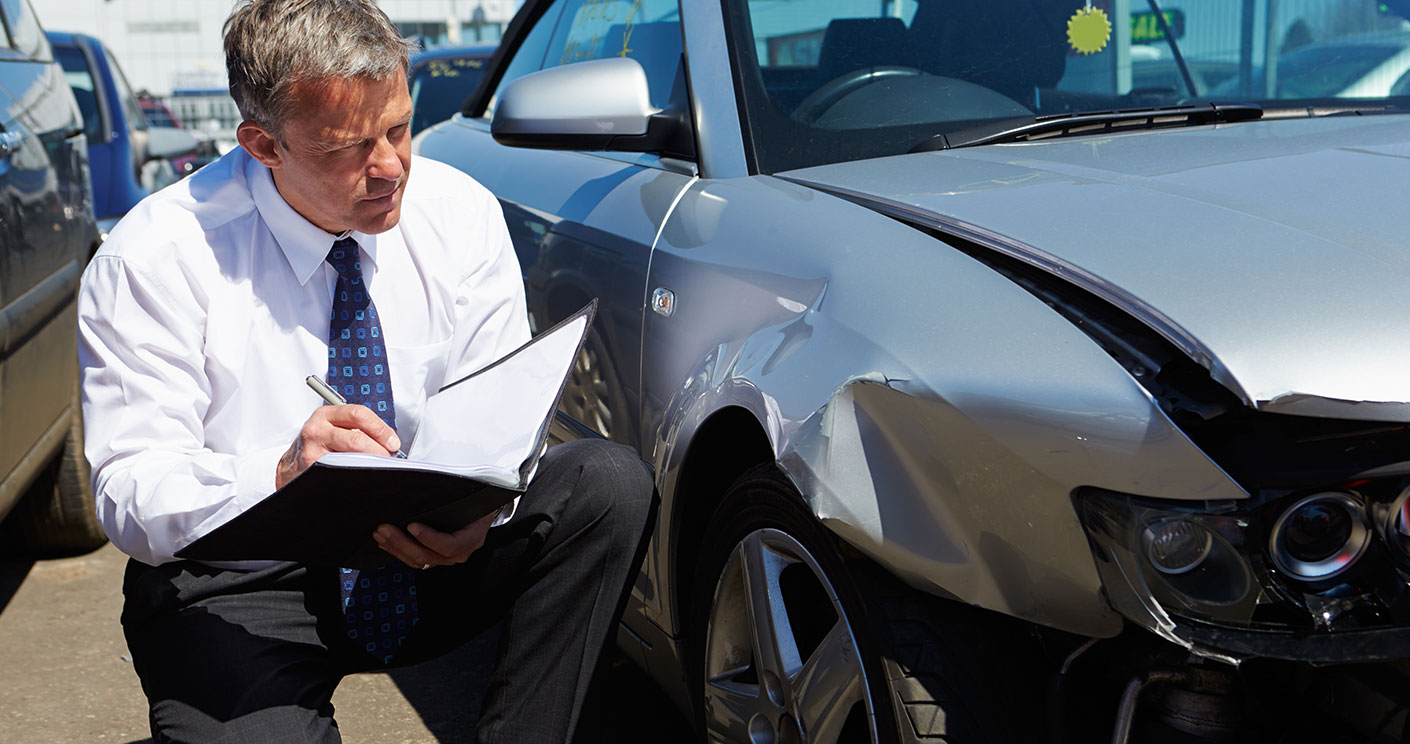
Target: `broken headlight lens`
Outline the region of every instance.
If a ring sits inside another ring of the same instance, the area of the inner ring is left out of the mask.
[[[1175,518],[1163,521],[1147,529],[1144,534],[1147,557],[1155,569],[1167,575],[1179,575],[1198,568],[1210,554],[1214,539],[1212,532],[1193,521],[1181,518]]]
[[[1111,603],[1129,618],[1174,640],[1177,625],[1194,623],[1233,629],[1308,632],[1410,626],[1410,489],[1397,479],[1381,482],[1360,481],[1340,489],[1293,492],[1261,492],[1241,502],[1162,501],[1096,489],[1081,489],[1075,501]]]
[[[1151,615],[1162,625],[1174,624],[1168,613],[1190,615],[1240,625],[1247,624],[1262,593],[1246,556],[1248,523],[1238,516],[1203,512],[1184,505],[1155,504],[1112,492],[1089,490],[1079,496],[1079,510],[1097,555],[1109,596],[1125,614]],[[1123,586],[1113,588],[1111,579],[1118,579]]]

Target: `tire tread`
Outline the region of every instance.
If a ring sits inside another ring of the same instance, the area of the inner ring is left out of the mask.
[[[864,599],[876,610],[871,617],[871,629],[880,647],[900,718],[910,724],[901,728],[902,740],[915,744],[990,742],[998,743],[1039,741],[1044,737],[1038,724],[1040,707],[1024,715],[1026,705],[1036,701],[1022,697],[1026,687],[1040,680],[1034,661],[1039,651],[1028,643],[1031,639],[1021,622],[978,608],[928,595],[905,585],[895,577],[865,559],[856,559],[858,585],[864,588]],[[1042,695],[1040,684],[1032,692]]]
[[[61,454],[45,468],[0,525],[0,542],[5,553],[36,558],[65,557],[89,552],[102,546],[107,540],[96,514],[96,507],[92,493],[90,470],[83,451],[83,435],[81,421],[76,408],[72,423]]]

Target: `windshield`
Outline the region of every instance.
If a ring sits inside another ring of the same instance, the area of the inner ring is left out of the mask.
[[[904,153],[935,136],[1020,126],[1045,116],[1210,103],[1251,103],[1284,111],[1328,104],[1378,109],[1410,104],[1410,43],[1409,0],[1037,0],[732,0],[728,24],[752,155],[761,173],[825,163]]]

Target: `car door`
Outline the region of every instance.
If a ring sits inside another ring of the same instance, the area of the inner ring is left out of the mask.
[[[76,361],[74,296],[88,248],[80,220],[88,197],[74,191],[87,188],[81,151],[83,142],[74,99],[25,0],[0,0],[6,34],[0,35],[0,512],[61,444],[68,431],[68,411],[75,395]]]
[[[652,154],[542,150],[501,146],[490,137],[490,123],[499,92],[517,77],[548,67],[611,56],[635,58],[646,72],[653,105],[662,108],[684,97],[679,9],[676,0],[556,0],[529,8],[533,25],[499,70],[490,98],[473,117],[457,117],[449,126],[475,132],[430,130],[418,143],[419,153],[450,163],[473,176],[499,197],[523,270],[532,327],[542,332],[595,297],[599,303],[597,319],[578,359],[560,408],[577,426],[564,437],[591,433],[640,448],[639,404],[642,318],[645,304],[645,279],[653,244],[677,196],[695,179],[695,164]]]

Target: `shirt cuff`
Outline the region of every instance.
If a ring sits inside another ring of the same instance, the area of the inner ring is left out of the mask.
[[[280,459],[288,448],[288,444],[255,451],[238,458],[236,465],[237,490],[236,497],[240,512],[263,500],[275,491],[276,469]]]

